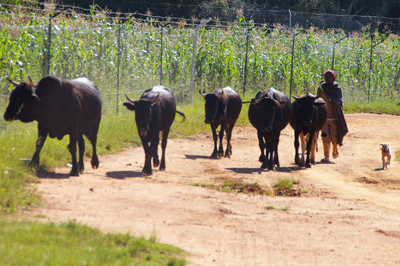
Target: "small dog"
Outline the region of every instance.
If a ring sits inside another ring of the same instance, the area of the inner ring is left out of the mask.
[[[389,168],[391,157],[391,150],[389,146],[389,143],[381,143],[380,146],[381,144],[382,161],[383,164],[382,169],[386,169]]]

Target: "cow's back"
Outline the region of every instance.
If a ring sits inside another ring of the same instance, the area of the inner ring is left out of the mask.
[[[100,120],[102,104],[100,93],[96,87],[88,79],[81,79],[77,82],[60,79],[54,76],[48,75],[41,79],[36,86],[35,92],[38,96],[40,100],[38,107],[38,114],[37,121],[48,130],[51,137],[55,136],[59,138],[69,133],[73,128],[77,127],[82,131],[87,131],[91,128],[93,124],[98,124]],[[81,81],[87,80],[87,84]]]
[[[97,87],[91,81],[86,78],[80,78],[70,81],[64,80],[63,82],[65,87],[67,88],[71,86],[72,96],[76,99],[73,104],[79,107],[78,120],[80,130],[91,130],[92,125],[99,124],[101,117],[102,105],[102,101],[100,93]]]
[[[238,92],[233,89],[229,87],[226,87],[222,89],[225,95],[226,99],[227,108],[226,109],[226,119],[228,124],[234,123],[238,118],[240,114],[242,106],[242,101],[240,96]]]

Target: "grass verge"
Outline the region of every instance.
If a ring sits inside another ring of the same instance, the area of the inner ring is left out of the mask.
[[[185,257],[187,254],[180,249],[169,245],[157,243],[154,235],[148,239],[142,238],[134,238],[127,234],[103,234],[98,230],[72,222],[59,224],[51,223],[41,224],[43,223],[25,221],[17,222],[9,222],[1,219],[0,224],[0,256],[4,264],[2,265],[150,265],[167,265],[176,266],[186,265]]]

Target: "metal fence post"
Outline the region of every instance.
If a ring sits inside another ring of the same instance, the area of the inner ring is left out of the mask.
[[[249,38],[249,31],[253,28],[247,28],[246,33],[246,50],[245,63],[244,76],[243,93],[243,97],[245,94],[246,87],[247,81],[247,70],[248,58],[248,54]]]
[[[194,83],[195,65],[196,50],[197,42],[197,34],[198,30],[212,20],[213,19],[209,18],[208,19],[204,21],[200,24],[195,27],[195,30],[193,34],[193,49],[192,58],[191,71],[190,90],[191,104],[193,101],[193,91]]]
[[[119,109],[119,93],[120,75],[120,67],[121,49],[121,25],[119,22],[118,27],[118,31],[117,52],[117,84],[116,103],[116,115],[118,115]]]
[[[160,76],[160,85],[162,85],[162,81],[163,69],[162,67],[163,63],[163,31],[164,31],[163,27],[161,27],[161,31],[160,35],[161,35],[160,39],[161,43],[160,54],[160,64],[159,68]]]
[[[291,69],[290,84],[290,100],[292,96],[292,88],[293,72],[294,56],[295,39],[296,36],[305,31],[303,30],[295,34],[293,34],[292,51],[291,65]]]
[[[51,50],[51,37],[52,23],[52,19],[56,17],[56,16],[60,14],[61,13],[56,13],[58,14],[50,14],[49,18],[48,29],[48,38],[47,51],[46,66],[45,74],[50,74],[50,68]]]
[[[348,35],[340,39],[339,40],[334,42],[333,44],[333,48],[332,63],[332,70],[334,70],[335,54],[335,45],[340,42],[346,38],[348,38]]]
[[[164,28],[171,23],[165,23],[167,24],[162,24],[161,26],[161,30],[160,35],[161,35],[160,39],[161,43],[160,54],[160,64],[159,68],[161,69],[159,69],[160,75],[160,85],[162,85],[163,69],[163,36]]]
[[[370,66],[369,71],[368,88],[368,103],[370,99],[370,88],[371,78],[372,66],[373,48],[374,48],[378,45],[384,42],[388,35],[386,35],[385,39],[382,39],[381,41],[374,44],[373,45],[373,40],[375,37],[375,35],[371,33],[370,38],[371,36],[371,41],[370,58]]]

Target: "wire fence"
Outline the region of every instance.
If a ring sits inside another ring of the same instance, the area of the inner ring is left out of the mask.
[[[324,71],[333,67],[344,90],[345,100],[356,99],[363,101],[385,97],[398,97],[400,72],[399,37],[393,34],[389,35],[390,29],[379,31],[379,26],[359,24],[356,31],[350,32],[338,28],[324,31],[312,26],[305,28],[300,27],[295,13],[290,13],[288,22],[278,18],[265,24],[256,24],[243,19],[232,23],[215,21],[186,20],[175,18],[157,17],[141,14],[111,14],[94,10],[78,10],[74,7],[55,5],[42,8],[27,8],[1,5],[0,10],[0,111],[5,109],[9,92],[12,88],[5,78],[9,77],[17,82],[26,80],[29,74],[37,83],[46,73],[68,79],[85,76],[94,81],[102,93],[105,113],[118,113],[122,95],[127,94],[135,99],[146,89],[159,84],[170,88],[180,103],[191,103],[198,90],[212,91],[228,85],[241,92],[244,98],[254,97],[255,93],[273,86],[291,96],[307,92],[315,92]]]

